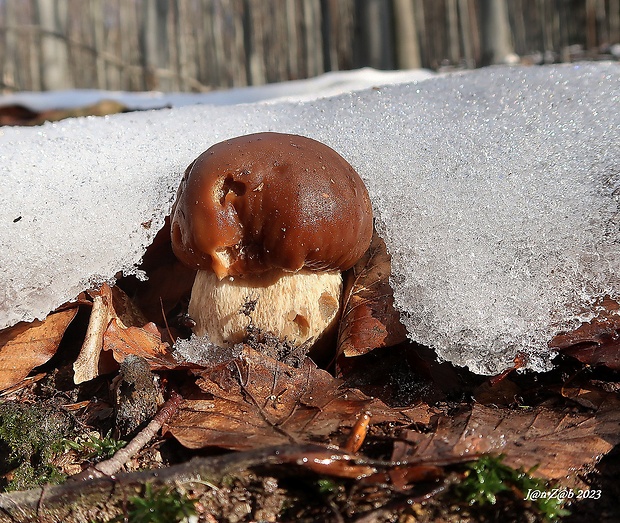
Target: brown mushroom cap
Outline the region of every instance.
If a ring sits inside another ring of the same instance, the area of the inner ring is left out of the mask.
[[[198,157],[187,169],[179,188],[171,216],[171,232],[173,249],[177,257],[191,268],[214,271],[218,277],[258,274],[276,268],[294,272],[304,267],[310,270],[345,270],[353,266],[369,246],[372,234],[372,210],[368,193],[361,179],[348,162],[328,146],[307,137],[276,133],[257,133],[224,141],[213,146]]]

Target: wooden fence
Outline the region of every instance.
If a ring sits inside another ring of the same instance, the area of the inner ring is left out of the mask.
[[[530,61],[567,61],[579,55],[599,56],[620,42],[620,0],[0,0],[0,91],[90,88],[131,90],[198,91],[310,77],[328,71],[370,66],[382,69],[409,68],[474,67],[524,57]]]

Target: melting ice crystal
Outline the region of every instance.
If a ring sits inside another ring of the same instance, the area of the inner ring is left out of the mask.
[[[618,206],[620,179],[620,68],[613,64],[584,64],[528,68],[491,68],[408,84],[389,86],[303,103],[279,103],[226,107],[205,106],[68,121],[32,129],[3,129],[0,133],[0,186],[3,202],[0,214],[0,327],[39,317],[76,295],[93,280],[112,279],[118,271],[132,272],[167,213],[184,167],[208,146],[230,136],[268,130],[303,134],[326,142],[349,160],[367,183],[377,216],[377,226],[393,257],[393,284],[397,304],[411,339],[435,348],[440,357],[484,374],[498,373],[511,365],[517,353],[525,355],[532,370],[549,369],[552,354],[546,345],[554,335],[590,317],[596,300],[605,295],[620,298],[620,256]]]

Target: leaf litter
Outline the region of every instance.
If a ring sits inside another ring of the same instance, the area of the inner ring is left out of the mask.
[[[239,357],[218,368],[200,372],[197,384],[201,391],[187,397],[178,414],[169,424],[170,433],[184,445],[190,448],[213,446],[241,450],[286,443],[301,443],[316,442],[331,443],[329,436],[346,427],[351,427],[361,413],[370,412],[375,423],[390,422],[404,424],[411,421],[397,409],[390,408],[378,399],[368,397],[359,391],[345,387],[342,382],[319,368],[309,359],[305,359],[300,368],[293,368],[246,347]]]
[[[590,365],[599,365],[620,371],[620,305],[609,297],[602,301],[597,315],[590,321],[583,324],[572,332],[557,335],[550,343],[550,347],[558,349],[563,353],[577,359],[583,363]]]
[[[606,301],[600,306],[599,316],[573,332],[558,336],[549,344],[565,355],[557,372],[535,377],[509,372],[489,381],[429,358],[427,351],[408,342],[392,303],[389,256],[381,239],[376,235],[367,254],[347,276],[346,296],[337,345],[336,376],[306,357],[293,358],[273,346],[265,347],[266,336],[252,331],[249,343],[227,351],[210,361],[188,363],[174,354],[173,343],[188,336],[177,320],[192,274],[182,273],[181,290],[163,286],[161,290],[127,279],[89,291],[73,306],[51,313],[44,321],[22,324],[0,331],[0,384],[8,398],[19,398],[26,388],[34,399],[45,372],[52,376],[53,368],[40,367],[56,355],[63,336],[81,308],[91,310],[78,355],[64,365],[74,370],[72,378],[78,391],[98,382],[110,383],[117,375],[115,392],[108,399],[118,413],[114,423],[120,434],[135,432],[146,422],[136,411],[153,412],[162,401],[161,395],[181,394],[177,411],[166,414],[161,435],[148,445],[167,446],[173,437],[188,454],[207,451],[221,456],[231,451],[250,458],[269,448],[289,449],[278,466],[300,467],[309,474],[357,484],[359,489],[373,489],[380,509],[365,507],[369,514],[390,514],[390,507],[447,507],[445,495],[460,479],[459,464],[487,455],[503,455],[505,464],[567,487],[585,487],[598,462],[619,443],[617,332],[620,328],[617,304]],[[135,392],[142,378],[152,385],[152,397],[133,404],[119,393],[119,377],[123,386]],[[144,256],[157,286],[173,263],[173,259]],[[407,396],[393,393],[396,386],[412,389]],[[286,469],[273,471],[283,485]],[[160,254],[169,250],[165,242],[155,246]],[[100,401],[96,398],[73,404],[79,406]],[[261,474],[261,465],[254,463],[252,474]],[[36,380],[23,381],[31,373]]]

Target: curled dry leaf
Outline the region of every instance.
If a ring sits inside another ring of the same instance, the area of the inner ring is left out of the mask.
[[[116,362],[121,363],[130,355],[141,357],[148,363],[151,370],[179,369],[182,365],[177,362],[172,355],[170,345],[162,340],[162,335],[158,327],[152,322],[147,322],[141,311],[127,295],[119,287],[115,287],[111,289],[112,300],[110,311],[110,319],[102,338],[103,350],[111,352]]]
[[[564,478],[574,472],[594,464],[620,441],[620,402],[613,394],[609,394],[606,402],[593,413],[578,413],[568,409],[560,409],[544,406],[520,410],[492,407],[475,404],[471,410],[458,415],[440,417],[434,433],[421,433],[411,430],[402,431],[403,441],[395,446],[394,460],[438,459],[454,457],[473,456],[486,453],[504,454],[506,464],[516,468],[522,467],[527,470],[538,465],[535,474],[547,479]]]
[[[148,323],[142,327],[124,327],[117,318],[112,318],[103,336],[103,344],[104,350],[112,351],[114,359],[119,363],[123,362],[127,356],[132,355],[141,357],[148,363],[151,370],[179,369],[181,365],[174,358],[168,344],[162,341],[160,332],[154,323]]]
[[[346,286],[344,303],[338,338],[338,355],[351,356],[359,356],[377,348],[397,345],[407,339],[405,327],[400,323],[399,314],[394,308],[393,292],[389,283],[391,271],[391,259],[384,242],[375,231],[370,248],[351,270]]]
[[[341,381],[315,366],[310,359],[305,359],[300,368],[293,368],[246,347],[239,357],[215,369],[202,372],[198,381],[202,393],[186,398],[177,416],[169,422],[169,432],[185,446],[191,448],[214,446],[238,450],[243,450],[285,443],[324,441],[340,427],[354,425],[360,412],[371,411],[373,424],[387,421],[404,422],[411,421],[397,409],[391,409],[378,400],[369,397],[357,390],[344,387]]]
[[[342,448],[349,452],[357,452],[361,447],[367,435],[369,429],[371,418],[371,413],[368,411],[360,414],[347,439]]]
[[[327,449],[307,452],[302,455],[296,460],[296,464],[300,465],[318,474],[342,478],[360,479],[373,476],[377,474],[377,470],[370,465],[361,463],[356,463],[354,458],[347,454],[331,452]]]
[[[74,375],[74,383],[79,384],[95,378],[99,375],[99,365],[101,352],[103,344],[103,335],[113,314],[112,301],[112,290],[108,284],[104,283],[98,291],[91,291],[93,302],[88,325],[84,341],[78,357],[73,365]]]
[[[417,483],[436,481],[445,475],[442,467],[431,464],[415,463],[408,464],[398,465],[392,467],[385,471],[380,471],[373,474],[362,479],[362,483],[372,483],[391,484],[396,489],[400,491],[405,491],[409,489]]]
[[[619,305],[616,301],[606,298],[601,305],[602,309],[597,316],[589,322],[583,324],[575,330],[569,333],[558,335],[550,342],[549,346],[559,350],[563,353],[575,358],[583,363],[590,365],[602,365],[615,370],[620,370],[620,316]]]
[[[91,291],[93,302],[90,320],[82,349],[74,365],[74,380],[76,384],[96,378],[100,373],[112,370],[117,367],[107,368],[102,364],[102,351],[110,351],[116,363],[121,363],[129,355],[134,355],[145,359],[152,370],[173,369],[183,367],[173,357],[168,343],[164,342],[157,326],[153,322],[148,322],[133,301],[117,286],[111,287],[105,282],[98,291]]]
[[[605,402],[610,394],[602,389],[591,384],[582,387],[578,385],[571,385],[561,388],[560,392],[562,396],[586,408],[595,410],[601,407]]]
[[[35,321],[31,323],[20,323],[12,327],[0,331],[0,391],[16,384],[26,377],[34,368],[47,362],[56,352],[59,344],[67,328],[77,313],[77,307],[49,314],[43,321]]]
[[[372,484],[391,485],[397,490],[404,491],[412,487],[415,483],[435,481],[444,475],[443,468],[434,464],[424,464],[418,463],[400,464],[381,461],[377,461],[343,451],[330,448],[300,446],[300,452],[287,455],[283,462],[297,464],[318,474],[335,477],[356,479],[362,484],[368,485]]]

